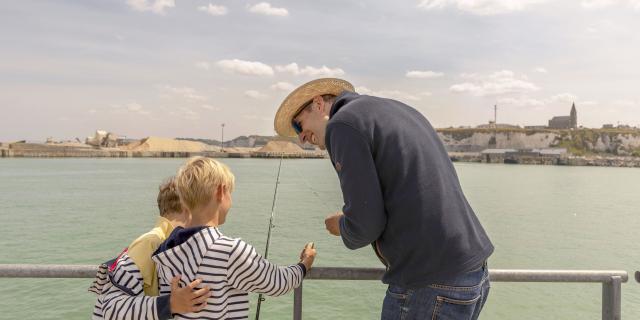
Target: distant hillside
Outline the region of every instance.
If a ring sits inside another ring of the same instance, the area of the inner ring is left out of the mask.
[[[493,129],[470,129],[450,128],[437,130],[448,151],[461,152],[478,152],[484,149],[491,148],[524,149],[547,148],[566,148],[571,154],[578,155],[606,154],[626,156],[640,156],[640,130],[634,129],[588,129],[566,130],[544,129],[497,129],[495,138]]]
[[[294,138],[285,138],[277,136],[267,136],[251,135],[249,136],[240,136],[232,140],[228,141],[224,141],[224,147],[227,148],[235,147],[250,148],[262,147],[266,145],[271,141],[287,141],[292,142],[298,145],[303,149],[312,150],[316,148],[312,145],[306,144],[303,145],[299,143],[298,139]],[[197,141],[214,146],[222,146],[219,140],[210,139],[192,138],[175,138],[179,140]]]

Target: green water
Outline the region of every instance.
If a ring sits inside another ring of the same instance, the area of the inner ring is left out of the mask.
[[[635,195],[640,186],[640,169],[457,164],[456,168],[467,196],[495,245],[496,251],[489,261],[490,268],[513,269],[617,269],[632,272],[639,269],[640,218],[638,214],[640,198]],[[69,264],[96,264],[115,255],[134,238],[152,227],[157,215],[155,203],[157,187],[161,180],[173,174],[184,159],[0,159],[0,263]],[[328,160],[284,160],[270,258],[280,264],[295,263],[304,243],[315,240],[318,250],[316,266],[381,267],[369,248],[353,251],[344,248],[340,240],[327,234],[323,222],[325,215],[338,209],[341,203],[341,194],[336,176]],[[493,283],[490,296],[481,319],[600,319],[601,288],[600,284],[549,284]],[[91,279],[0,279],[0,319],[85,319],[89,317],[95,297],[86,291]],[[224,159],[238,177],[233,207],[222,231],[229,236],[242,237],[260,250],[264,249],[278,160],[248,159]],[[303,313],[305,319],[377,319],[386,287],[377,281],[306,281],[304,287]],[[293,294],[279,298],[268,298],[261,311],[262,319],[291,319]],[[637,320],[640,316],[640,284],[631,281],[623,285],[623,318]]]

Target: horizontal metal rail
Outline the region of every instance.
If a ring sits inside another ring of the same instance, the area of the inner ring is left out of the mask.
[[[0,264],[0,278],[4,277],[13,278],[93,278],[98,270],[98,265],[45,265],[23,264]]]
[[[628,281],[628,273],[624,271],[612,270],[522,270],[491,269],[489,273],[491,282],[520,282],[579,283],[602,283],[602,320],[621,320],[621,284]],[[375,268],[351,268],[317,267],[310,270],[304,280],[380,280],[386,270]],[[302,285],[294,291],[294,297],[293,320],[302,320]],[[640,272],[636,272],[636,278],[640,283]]]
[[[624,271],[592,270],[525,270],[503,269],[490,269],[490,279],[494,282],[587,282],[601,283],[609,281],[612,276],[620,276],[626,283],[628,280],[628,273]],[[348,268],[326,267],[316,267],[311,269],[304,280],[380,280],[385,271],[384,269],[376,268]]]
[[[602,283],[602,320],[621,320],[621,284],[628,281],[628,275],[627,271],[609,270],[517,270],[493,269],[489,271],[491,282],[542,282],[597,283]],[[92,278],[96,273],[99,267],[91,265],[41,265],[19,264],[0,264],[0,278]],[[380,280],[386,270],[378,268],[353,268],[315,267],[308,272],[305,280]],[[302,285],[294,291],[294,320],[302,320]],[[635,272],[636,280],[640,283],[640,272]]]

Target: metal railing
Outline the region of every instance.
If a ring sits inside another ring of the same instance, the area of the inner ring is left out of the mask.
[[[489,269],[490,282],[559,282],[582,283],[602,283],[602,320],[616,320],[621,319],[621,284],[628,281],[628,273],[624,271],[596,270],[517,270]],[[305,280],[380,280],[384,273],[384,269],[366,268],[319,268],[310,269]],[[293,320],[302,320],[302,285],[294,291],[294,303]],[[635,275],[640,283],[640,271]]]
[[[628,275],[627,271],[607,270],[512,270],[494,269],[489,271],[491,282],[543,282],[602,283],[602,320],[621,320],[621,284],[628,281]],[[0,277],[19,278],[92,278],[97,271],[97,266],[89,265],[37,265],[15,264],[0,264]],[[373,268],[351,268],[317,267],[310,270],[304,280],[380,280],[385,269]],[[293,320],[302,320],[302,285],[294,291]],[[635,272],[636,281],[640,282],[640,272]]]
[[[98,265],[45,265],[23,264],[0,264],[0,278],[80,278],[93,278],[98,270]]]

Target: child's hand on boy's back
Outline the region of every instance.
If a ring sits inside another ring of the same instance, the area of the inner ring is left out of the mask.
[[[308,272],[311,268],[315,258],[316,254],[315,244],[312,242],[306,244],[303,250],[300,255],[300,262],[304,264],[306,268]]]
[[[205,308],[207,304],[206,301],[211,296],[209,287],[205,287],[197,290],[197,286],[202,283],[202,279],[197,279],[184,287],[180,287],[179,282],[181,276],[176,276],[172,279],[171,286],[170,305],[171,313],[184,313],[197,312]]]

